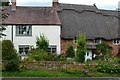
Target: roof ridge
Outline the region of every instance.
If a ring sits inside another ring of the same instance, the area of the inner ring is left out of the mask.
[[[96,7],[94,5],[90,5],[80,4],[76,4],[64,3],[60,3],[58,4],[69,5],[80,6],[87,6]]]
[[[51,7],[47,7],[35,6],[16,6],[19,8],[53,8]]]

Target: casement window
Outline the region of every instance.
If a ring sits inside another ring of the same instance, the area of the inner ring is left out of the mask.
[[[77,38],[75,37],[73,41],[74,44],[77,44]]]
[[[113,44],[120,44],[120,39],[114,39],[113,42]]]
[[[28,45],[19,45],[19,54],[22,55],[27,55],[28,51],[30,48],[30,46]]]
[[[57,51],[57,46],[55,45],[49,45],[48,48],[48,52],[52,53],[56,53]]]
[[[102,42],[102,40],[100,39],[95,39],[94,42],[96,44],[101,44]]]
[[[32,26],[30,25],[16,25],[16,36],[32,36]]]

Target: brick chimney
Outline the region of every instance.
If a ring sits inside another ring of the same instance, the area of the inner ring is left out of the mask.
[[[12,11],[15,11],[16,9],[16,0],[12,0]]]
[[[52,5],[53,8],[55,8],[59,7],[59,1],[57,0],[53,0]]]

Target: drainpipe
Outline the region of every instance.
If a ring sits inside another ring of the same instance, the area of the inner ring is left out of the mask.
[[[13,24],[12,26],[11,34],[12,40],[13,43]]]

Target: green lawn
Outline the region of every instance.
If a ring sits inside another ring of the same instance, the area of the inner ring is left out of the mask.
[[[120,77],[120,75],[118,74],[113,74],[99,73],[98,72],[94,73],[89,73],[89,76],[86,76],[82,73],[76,74],[72,74],[64,72],[55,72],[43,70],[39,71],[35,70],[31,71],[27,71],[19,72],[3,72],[2,75],[4,77]]]
[[[76,75],[63,72],[56,72],[41,70],[42,71],[33,70],[35,71],[30,71],[16,72],[3,72],[2,75],[4,77],[80,77],[80,75]],[[82,75],[83,77],[83,74]]]

